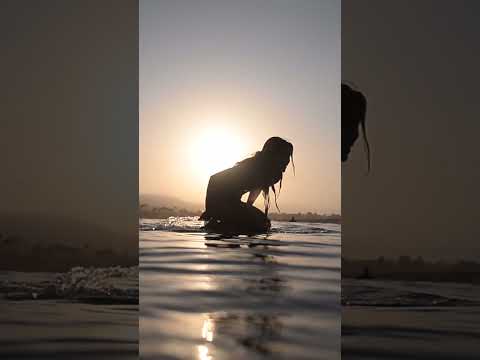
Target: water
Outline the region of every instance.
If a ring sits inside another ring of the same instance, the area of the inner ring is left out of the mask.
[[[344,306],[342,310],[342,359],[477,359],[480,352],[480,330],[478,326],[480,319],[480,286],[468,284],[400,281],[342,279],[342,302]]]
[[[4,271],[0,272],[0,319],[2,338],[0,342],[0,358],[5,359],[25,358],[46,359],[138,359],[138,267],[118,267],[90,268],[76,267],[65,273],[37,272],[22,272]]]
[[[270,236],[224,238],[205,234],[200,228],[203,223],[191,218],[171,218],[167,220],[140,220],[140,352],[143,359],[340,359],[340,280],[341,226],[333,224],[288,223],[273,222]]]

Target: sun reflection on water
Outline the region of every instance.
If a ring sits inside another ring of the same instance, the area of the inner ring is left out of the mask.
[[[212,321],[213,320],[209,318],[204,320],[202,328],[202,338],[209,342],[211,342],[213,341],[214,329],[214,322]]]
[[[207,346],[203,345],[199,345],[197,346],[199,358],[201,360],[213,360],[213,358],[212,356],[208,354],[209,350]]]

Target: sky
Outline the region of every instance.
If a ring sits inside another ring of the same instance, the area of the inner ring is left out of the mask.
[[[340,35],[340,2],[308,0],[294,1],[281,0],[243,1],[205,0],[197,1],[154,1],[140,0],[140,40],[139,101],[140,105],[139,184],[140,194],[159,194],[171,196],[203,205],[209,176],[260,150],[266,140],[272,136],[281,136],[294,144],[295,177],[290,166],[285,173],[279,204],[281,211],[315,211],[321,213],[340,213]]]
[[[480,176],[478,141],[480,126],[478,119],[478,96],[480,48],[478,40],[480,3],[475,1],[425,1],[413,2],[399,1],[389,2],[373,0],[365,8],[363,2],[348,0],[342,2],[342,78],[352,82],[365,93],[368,101],[367,116],[367,127],[372,153],[372,172],[365,176],[365,158],[360,141],[353,150],[350,161],[342,166],[342,256],[356,258],[370,258],[382,255],[394,257],[401,255],[421,256],[434,259],[477,259],[480,255],[480,229],[478,225],[478,187]]]

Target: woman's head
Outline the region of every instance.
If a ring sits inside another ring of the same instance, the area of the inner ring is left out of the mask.
[[[293,145],[289,142],[279,137],[270,137],[265,143],[261,151],[262,156],[266,161],[270,162],[271,168],[276,168],[282,172],[284,172],[289,163],[291,158],[293,165]]]
[[[368,169],[370,169],[370,153],[369,144],[366,135],[365,123],[366,111],[366,98],[362,93],[345,84],[341,84],[342,117],[341,132],[342,139],[341,150],[341,161],[343,162],[347,160],[352,147],[359,135],[359,127],[361,127],[367,155],[368,165]]]
[[[291,159],[293,168],[294,170],[293,153],[293,145],[289,142],[279,137],[270,137],[265,143],[261,151],[255,156],[261,159],[262,166],[261,171],[263,176],[261,176],[262,180],[261,188],[262,188],[265,201],[265,214],[268,215],[268,213],[270,202],[269,190],[272,189],[275,197],[275,204],[278,210],[279,210],[277,202],[277,193],[274,185],[279,181],[280,182],[279,191],[281,190],[283,174]]]
[[[280,182],[279,188],[281,190],[283,174],[291,159],[294,172],[295,170],[293,159],[293,145],[289,142],[279,137],[270,137],[265,143],[261,151],[256,152],[255,155],[237,163],[237,165],[246,166],[250,172],[249,178],[251,182],[249,191],[262,190],[265,201],[265,213],[267,216],[270,203],[269,191],[271,188],[275,196],[275,202],[278,210],[277,199],[277,193],[275,187],[276,182]]]

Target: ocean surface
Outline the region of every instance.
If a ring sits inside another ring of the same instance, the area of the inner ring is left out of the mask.
[[[140,220],[140,352],[142,359],[196,359],[200,360],[245,359],[340,359],[341,308],[340,303],[341,225],[326,224],[273,222],[271,234],[261,236],[225,238],[219,235],[207,235],[200,227],[204,224],[194,218],[171,218],[167,220]]]
[[[2,334],[0,342],[0,359],[130,359],[138,359],[138,267],[118,267],[92,268],[76,267],[65,273],[0,271],[0,333]]]
[[[430,359],[434,360],[453,359],[480,359],[480,286],[470,284],[372,280],[342,279],[342,359]]]

